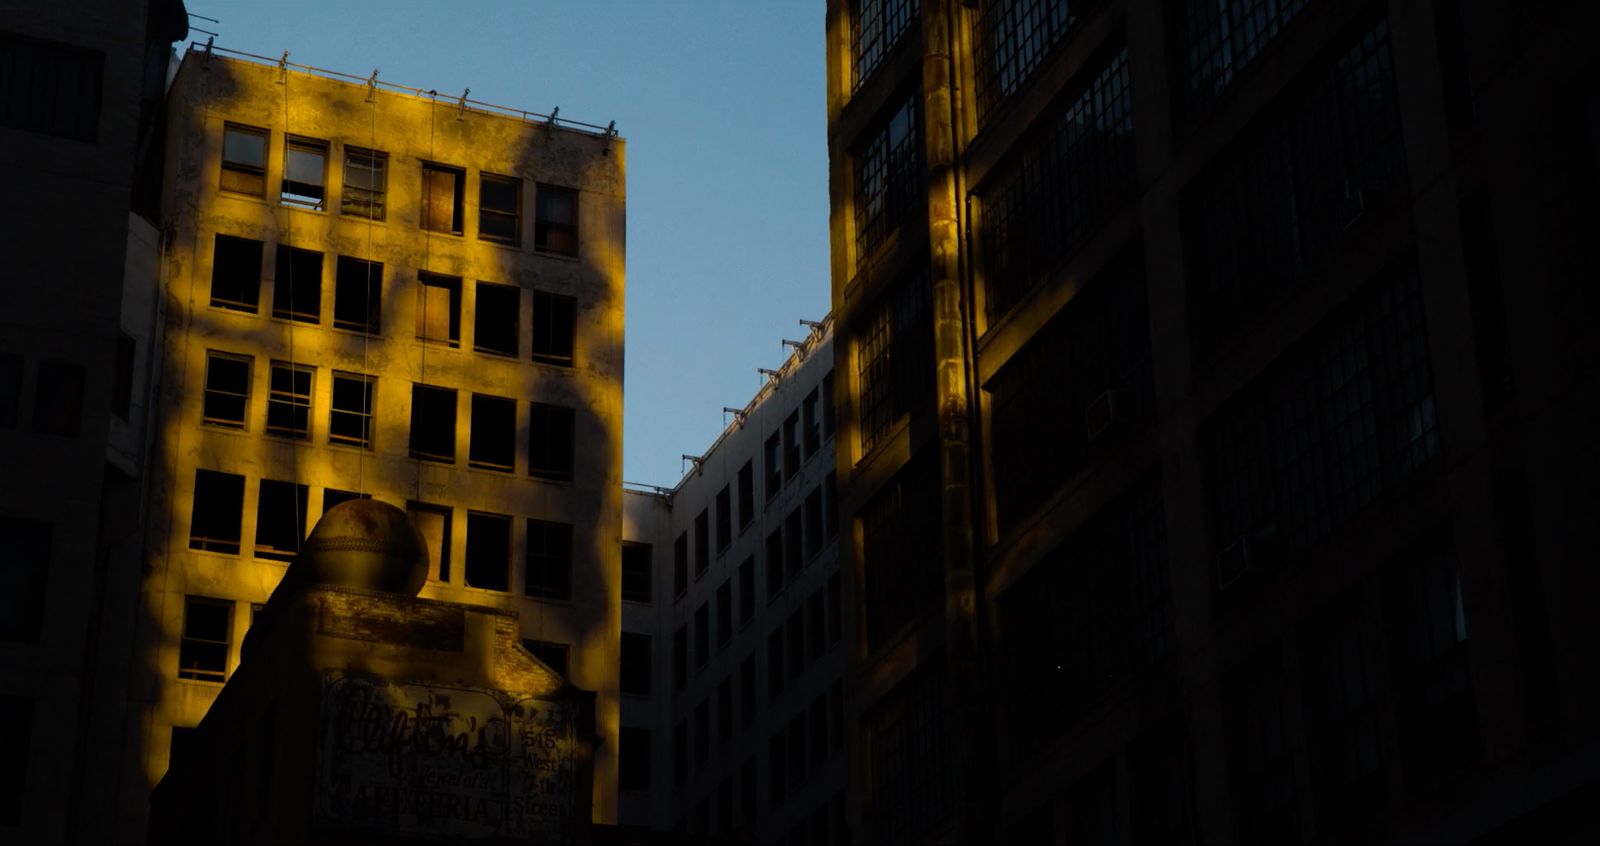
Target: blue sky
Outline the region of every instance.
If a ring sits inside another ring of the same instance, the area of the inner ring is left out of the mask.
[[[559,105],[562,116],[603,125],[614,119],[628,146],[627,315],[623,476],[626,481],[671,485],[680,477],[680,454],[700,454],[722,429],[722,406],[742,406],[762,383],[756,367],[776,367],[785,357],[779,338],[801,338],[798,318],[819,319],[829,310],[823,0],[456,0],[185,0],[189,12],[220,20],[219,24],[192,18],[193,26],[218,32],[218,46],[275,57],[288,49],[292,61],[366,76],[376,67],[385,81],[455,93],[470,87],[473,99],[543,112]]]

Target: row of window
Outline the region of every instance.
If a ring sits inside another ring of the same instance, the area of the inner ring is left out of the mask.
[[[415,338],[452,347],[461,347],[464,314],[471,314],[474,351],[520,358],[524,309],[521,287],[478,281],[473,287],[474,306],[464,311],[462,278],[418,271],[415,308]],[[331,325],[336,328],[376,336],[383,335],[384,264],[341,254],[335,260]],[[272,286],[272,317],[316,325],[323,321],[324,253],[278,244]],[[217,234],[213,256],[210,306],[256,315],[260,308],[264,243],[254,239]],[[563,366],[573,366],[576,329],[576,299],[546,292],[533,291],[529,341],[531,360]]]
[[[715,806],[713,811],[713,795],[709,790],[673,826],[674,832],[714,837],[735,837],[741,831],[753,831],[760,822],[761,793],[759,783],[759,756],[751,754],[741,765],[738,778],[739,793],[736,806],[734,776],[730,775],[720,781],[715,790]],[[853,842],[846,815],[845,793],[841,790],[821,801],[807,814],[800,817],[784,839],[774,842],[789,846],[847,846]],[[649,729],[623,727],[624,740],[619,755],[626,759],[627,738],[633,737],[637,746],[644,747],[650,742]],[[781,774],[787,770],[783,758],[773,761],[770,757],[767,763],[769,776],[775,771]],[[633,773],[647,772],[641,765],[635,763]]]
[[[329,211],[329,141],[286,134],[279,199],[282,205],[321,211]],[[386,218],[390,166],[387,152],[340,144],[343,155],[343,187],[339,207],[340,214],[380,221]],[[224,191],[264,197],[271,130],[229,123],[224,128],[220,186]],[[467,169],[431,162],[420,163],[420,227],[426,231],[463,235]],[[519,177],[478,172],[478,239],[511,245],[521,245],[524,185]],[[535,189],[534,248],[538,251],[570,256],[578,254],[578,191],[568,188],[539,182]]]
[[[785,800],[788,790],[804,782],[809,772],[819,768],[843,747],[845,728],[841,685],[836,681],[827,692],[820,693],[806,706],[798,709],[785,725],[768,738],[768,799],[774,806]],[[733,743],[735,729],[732,676],[717,687],[716,726],[712,728],[712,701],[710,696],[696,705],[691,716],[677,722],[672,733],[672,786],[677,791],[690,785],[700,769],[710,765],[714,749],[719,751]],[[743,708],[741,727],[750,725],[754,719],[754,710]]]
[[[790,613],[788,620],[768,635],[768,697],[775,698],[783,692],[785,681],[797,678],[840,640],[842,615],[840,574],[833,572],[825,587],[818,587]],[[735,623],[732,595],[733,580],[730,576],[718,589],[713,600],[700,604],[693,617],[692,650],[690,623],[679,626],[673,636],[671,662],[674,689],[682,691],[687,685],[692,665],[697,672],[708,666],[711,658],[729,644],[736,626],[742,626],[754,619],[754,611],[748,600],[754,594],[753,587],[742,592],[746,601]],[[755,573],[753,565],[741,571],[741,577]]]
[[[79,433],[83,408],[86,369],[79,363],[54,359],[42,359],[37,362],[34,374],[33,409],[31,427],[34,432],[71,437]],[[0,352],[0,429],[17,428],[20,423],[26,363],[23,356]],[[126,419],[127,409],[126,397],[131,394],[132,361],[130,344],[125,389],[122,377],[123,370],[119,363],[117,384],[113,387],[123,402],[113,402],[113,411]]]

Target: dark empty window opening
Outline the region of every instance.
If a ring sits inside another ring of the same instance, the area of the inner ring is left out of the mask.
[[[266,150],[269,132],[263,129],[228,124],[224,130],[220,186],[224,190],[257,196],[264,195]]]
[[[453,464],[455,458],[456,390],[413,384],[409,453],[412,458]]]
[[[473,467],[508,472],[514,470],[516,417],[515,400],[478,394],[473,394],[471,401],[471,418],[469,456],[469,464]]]
[[[688,536],[687,531],[679,534],[674,543],[674,595],[682,595],[687,591],[689,582],[688,571]]]
[[[326,209],[326,179],[328,148],[328,142],[301,138],[287,138],[285,159],[280,201],[282,205],[306,208],[321,211]]]
[[[677,627],[674,633],[672,644],[672,666],[674,687],[680,689],[684,687],[687,680],[688,652],[688,630],[686,625]]]
[[[0,77],[6,82],[0,90],[0,126],[91,143],[97,140],[101,101],[101,87],[104,76],[104,53],[77,46],[28,37],[10,32],[0,32]],[[20,794],[13,794],[13,801],[19,801]],[[0,822],[4,822],[5,813],[0,812]],[[9,807],[1,799],[0,808]]]
[[[781,490],[783,478],[783,470],[780,463],[781,459],[780,437],[778,433],[774,433],[765,441],[764,448],[765,468],[766,472],[765,483],[765,496],[770,501]]]
[[[506,516],[469,511],[467,517],[467,534],[465,572],[466,585],[470,587],[498,591],[509,591],[512,519]]]
[[[336,263],[336,282],[333,324],[336,328],[376,335],[381,334],[381,308],[383,263],[344,256],[339,256]]]
[[[22,820],[24,797],[24,789],[29,768],[30,748],[33,738],[34,700],[24,696],[0,695],[0,825],[15,826]]]
[[[38,363],[33,426],[35,432],[75,437],[79,432],[86,370],[79,364],[56,360],[46,359]]]
[[[433,163],[423,163],[422,168],[423,182],[422,191],[421,229],[454,234],[462,234],[463,204],[463,193],[465,178],[465,170]]]
[[[452,347],[459,346],[460,330],[461,279],[419,272],[419,280],[416,320],[416,337],[422,340],[446,344]]]
[[[274,282],[273,317],[311,323],[319,323],[323,256],[320,252],[279,245],[277,249],[277,263]]]
[[[804,528],[805,538],[805,555],[808,559],[817,555],[822,550],[824,533],[823,524],[823,492],[820,485],[807,496],[804,504],[805,524]]]
[[[824,375],[821,385],[821,422],[822,436],[824,440],[833,437],[836,422],[834,392],[834,371],[830,370]]]
[[[537,185],[535,244],[537,250],[561,255],[576,256],[578,249],[578,192],[574,189],[545,184]]]
[[[709,568],[710,556],[709,515],[707,510],[702,510],[695,518],[694,527],[695,535],[694,539],[695,547],[694,554],[696,579]]]
[[[568,407],[535,402],[531,404],[529,435],[529,476],[556,481],[569,481],[573,478],[575,410]]]
[[[732,639],[732,581],[731,577],[723,582],[719,587],[716,594],[715,620],[716,626],[716,642],[719,647],[724,646]]]
[[[801,507],[796,507],[787,515],[784,526],[784,556],[787,574],[791,578],[795,577],[804,565],[802,524],[803,516]]]
[[[648,603],[652,601],[652,548],[651,544],[624,542],[621,552],[622,575],[621,592],[623,601]]]
[[[818,412],[819,392],[816,388],[803,399],[802,408],[803,457],[808,459],[819,450],[822,442]]]
[[[21,356],[8,353],[0,353],[0,427],[13,428],[17,426],[20,412],[20,408],[23,372],[23,360]]]
[[[765,543],[765,570],[767,594],[769,601],[777,596],[783,586],[783,529],[779,527],[768,534]]]
[[[526,556],[525,593],[530,596],[558,600],[571,600],[572,586],[573,525],[566,523],[529,519]]]
[[[534,361],[571,367],[575,359],[575,336],[576,300],[571,297],[534,291],[533,304],[532,357]]]
[[[620,683],[620,692],[624,694],[639,695],[649,695],[651,690],[653,655],[651,635],[623,632],[621,636]]]
[[[126,423],[129,419],[133,387],[133,373],[137,351],[136,341],[124,332],[119,332],[116,351],[115,369],[113,375],[111,406],[111,412]]]
[[[185,601],[184,621],[179,660],[178,678],[221,682],[225,680],[229,653],[231,646],[231,622],[233,603],[225,600],[194,596],[186,596]]]
[[[522,185],[520,179],[483,173],[480,177],[480,208],[479,235],[481,239],[516,245],[520,243],[520,220]]]
[[[784,634],[781,627],[769,633],[767,641],[767,658],[768,696],[769,700],[777,698],[782,693],[785,681],[784,662]]]
[[[256,558],[289,561],[297,554],[307,529],[308,488],[304,485],[272,480],[262,479],[259,486],[258,515],[254,554]]]
[[[652,752],[651,729],[623,726],[620,730],[618,758],[618,788],[624,790],[648,791],[652,787]]]
[[[0,537],[6,537],[6,554],[0,561],[0,573],[6,580],[7,588],[0,596],[0,643],[37,643],[40,637],[45,608],[45,593],[50,577],[53,528],[50,523],[0,516]]]
[[[696,610],[694,618],[694,663],[697,668],[702,668],[708,663],[710,656],[710,611],[707,603],[701,603]]]
[[[741,625],[750,621],[755,615],[757,593],[756,589],[755,562],[754,556],[749,556],[739,566],[740,613],[739,620]]]
[[[741,530],[747,526],[755,519],[755,504],[753,473],[753,461],[746,461],[739,471],[738,478],[738,496],[739,518]]]
[[[732,536],[731,493],[729,486],[724,486],[717,495],[715,504],[716,510],[715,517],[716,547],[719,553],[726,549],[731,543]]]
[[[476,288],[476,304],[474,310],[474,350],[513,357],[518,356],[519,336],[520,288],[478,281]]]
[[[568,675],[569,670],[570,646],[563,643],[531,639],[522,639],[523,647],[534,656],[564,678]]]
[[[239,553],[243,507],[244,476],[204,470],[196,471],[189,545],[191,549],[234,554]]]
[[[449,507],[412,501],[407,504],[408,514],[423,538],[427,548],[429,563],[429,579],[441,582],[450,582],[450,557],[452,513]]]
[[[375,378],[352,373],[334,372],[333,377],[328,439],[330,443],[371,448]]]
[[[345,152],[344,183],[340,209],[344,214],[382,221],[385,216],[387,161],[387,153],[347,146]]]
[[[314,367],[273,361],[271,365],[266,431],[273,435],[298,439],[308,438],[310,429],[310,412]]]
[[[212,270],[210,302],[211,307],[223,308],[255,314],[259,306],[263,245],[261,241],[220,234],[216,236]]]
[[[782,431],[783,453],[783,472],[786,479],[792,480],[797,473],[801,462],[801,446],[799,432],[799,411],[791,413],[785,420]]]

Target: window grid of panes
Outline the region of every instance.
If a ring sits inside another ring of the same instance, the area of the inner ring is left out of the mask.
[[[983,191],[980,226],[988,317],[994,323],[1063,260],[1078,250],[1098,227],[1133,176],[1135,144],[1127,50],[1119,50],[1089,81],[1086,87],[1041,123],[1042,133],[1025,142],[1016,164],[995,187]]]
[[[876,252],[919,206],[918,190],[921,185],[921,150],[918,101],[919,91],[914,91],[873,131],[868,133],[866,142],[855,155],[855,211],[857,267],[865,266]]]
[[[861,86],[909,28],[917,4],[912,0],[856,0],[852,4],[852,92]]]
[[[854,344],[858,372],[861,455],[865,456],[888,434],[898,420],[931,395],[934,384],[932,362],[932,327],[927,276],[920,270],[900,279],[858,332]]]
[[[863,541],[862,565],[865,572],[866,615],[869,644],[874,647],[880,645],[943,594],[943,560],[940,540],[942,523],[938,457],[924,454],[912,461],[862,509]]]
[[[1017,90],[1042,63],[1053,47],[1104,0],[981,0],[974,23],[973,41],[975,78],[974,93],[980,126],[993,113],[995,106]]]
[[[1228,750],[1236,812],[1236,832],[1244,842],[1291,842],[1301,837],[1295,767],[1285,719],[1276,643],[1246,667],[1230,672],[1225,680]]]
[[[1209,109],[1240,74],[1288,24],[1315,0],[1186,0],[1184,22],[1189,81],[1185,106],[1189,115],[1198,115]]]
[[[868,842],[890,846],[923,842],[921,837],[938,826],[946,816],[948,803],[953,794],[951,770],[944,754],[943,674],[938,663],[917,671],[869,721],[865,728],[869,741],[869,803],[866,809]]]

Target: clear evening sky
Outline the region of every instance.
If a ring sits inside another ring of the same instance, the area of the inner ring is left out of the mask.
[[[382,80],[455,95],[470,87],[472,99],[546,113],[558,105],[562,117],[603,125],[614,120],[627,145],[627,306],[623,477],[628,481],[670,486],[680,478],[680,454],[700,454],[723,428],[722,406],[743,406],[762,382],[756,367],[776,367],[786,355],[779,338],[803,338],[797,319],[820,319],[829,309],[824,63],[824,3],[819,0],[454,0],[185,0],[189,12],[220,20],[219,24],[191,17],[191,26],[220,33],[216,45],[275,58],[288,49],[292,61],[364,76],[378,68]],[[206,34],[191,29],[190,40],[205,42]]]

